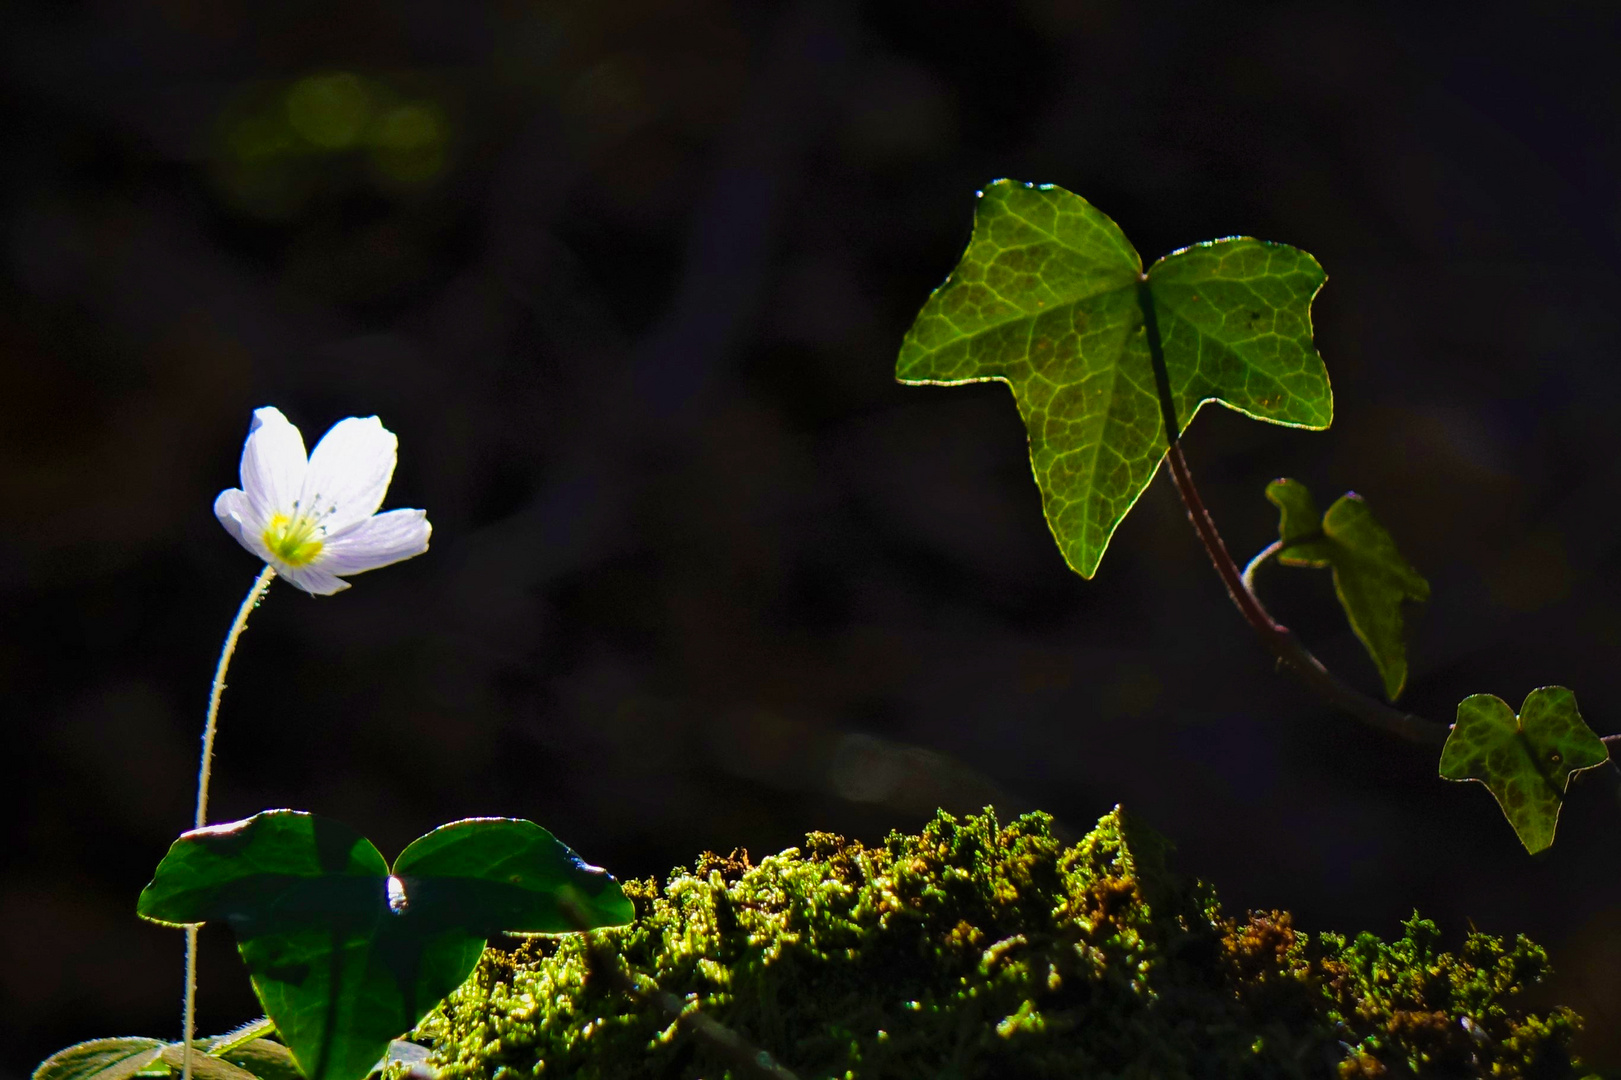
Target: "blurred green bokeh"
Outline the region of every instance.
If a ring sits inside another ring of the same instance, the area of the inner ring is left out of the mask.
[[[413,196],[432,188],[443,176],[448,160],[451,126],[445,107],[435,97],[409,92],[396,80],[342,71],[310,73],[285,83],[255,84],[241,89],[220,111],[211,155],[215,180],[223,197],[239,211],[271,220],[296,216],[316,193],[365,190],[391,197]]]

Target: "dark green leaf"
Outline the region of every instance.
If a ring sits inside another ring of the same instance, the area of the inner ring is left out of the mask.
[[[160,1058],[167,1044],[162,1040],[139,1037],[119,1037],[93,1040],[74,1045],[57,1052],[40,1064],[32,1075],[32,1080],[123,1080],[148,1067]]]
[[[609,874],[587,865],[537,824],[509,819],[474,819],[445,826],[415,841],[399,859],[393,875],[373,844],[339,822],[296,811],[269,811],[245,820],[186,833],[173,845],[137,904],[142,917],[172,925],[224,920],[231,926],[265,1011],[309,1080],[358,1080],[370,1071],[395,1037],[408,1030],[471,972],[490,934],[502,931],[549,932],[622,924],[632,919],[631,905]]]
[[[982,191],[970,244],[952,275],[931,295],[901,346],[896,377],[907,384],[957,384],[998,379],[1010,385],[1029,433],[1031,459],[1049,525],[1069,565],[1084,577],[1092,577],[1113,532],[1155,473],[1168,445],[1145,329],[1144,304],[1151,302],[1162,343],[1170,399],[1179,425],[1185,427],[1205,401],[1216,401],[1257,419],[1316,430],[1328,427],[1333,411],[1327,374],[1311,340],[1310,304],[1325,278],[1315,258],[1292,247],[1245,238],[1220,240],[1183,249],[1155,262],[1144,279],[1140,257],[1113,221],[1080,197],[1053,185],[1033,186],[1000,179]]]
[[[1439,774],[1447,780],[1477,780],[1487,785],[1527,850],[1534,854],[1552,845],[1559,813],[1571,774],[1608,761],[1608,749],[1581,718],[1572,691],[1554,685],[1530,692],[1518,717],[1503,700],[1491,694],[1475,694],[1460,703],[1455,724],[1442,751]]]
[[[412,842],[395,862],[394,873],[403,883],[412,915],[446,925],[480,930],[487,936],[496,933],[559,933],[581,929],[580,919],[588,926],[618,925],[631,921],[634,912],[619,888],[601,869],[588,866],[549,832],[526,820],[480,817],[445,825]]]
[[[1390,535],[1376,519],[1358,494],[1348,493],[1335,501],[1319,521],[1315,516],[1316,505],[1305,485],[1287,478],[1269,483],[1265,496],[1281,509],[1280,536],[1283,546],[1276,557],[1283,565],[1332,568],[1335,591],[1353,629],[1381,673],[1387,695],[1393,702],[1403,689],[1408,673],[1403,601],[1422,602],[1429,600],[1429,584],[1402,557]]]

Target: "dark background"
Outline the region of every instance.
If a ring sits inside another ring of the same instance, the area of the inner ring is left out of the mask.
[[[400,466],[386,506],[424,506],[436,528],[431,553],[318,600],[278,583],[249,629],[225,700],[213,818],[290,805],[344,818],[392,853],[432,826],[469,813],[530,816],[620,875],[657,874],[707,848],[772,852],[821,827],[871,840],[946,808],[1049,809],[1074,833],[1121,801],[1179,843],[1181,868],[1217,882],[1230,908],[1288,907],[1305,928],[1394,932],[1416,905],[1456,944],[1468,927],[1536,936],[1559,964],[1550,995],[1588,1013],[1593,1061],[1621,1065],[1621,815],[1603,783],[1577,783],[1552,853],[1528,858],[1482,787],[1439,782],[1434,755],[1360,727],[1277,675],[1223,594],[1164,476],[1155,481],[1090,583],[1068,573],[1045,529],[1017,415],[1004,387],[898,388],[891,365],[908,322],[966,244],[975,188],[1000,175],[1069,186],[1115,218],[1147,258],[1203,238],[1248,233],[1312,250],[1331,274],[1315,313],[1339,416],[1328,434],[1287,431],[1207,408],[1188,439],[1192,467],[1240,559],[1276,535],[1262,486],[1278,474],[1364,494],[1435,588],[1415,635],[1408,707],[1444,721],[1465,694],[1570,685],[1599,733],[1621,731],[1621,476],[1610,448],[1621,342],[1621,121],[1615,4],[1215,4],[1064,1],[726,4],[717,0],[251,3],[243,0],[5,5],[0,183],[0,697],[7,748],[0,953],[5,1076],[69,1042],[107,1034],[179,1034],[181,935],[136,921],[133,901],[168,842],[190,822],[197,740],[218,643],[257,566],[214,522],[210,502],[235,476],[251,408],[276,403],[313,441],[339,417],[377,413],[401,438]],[[1261,593],[1337,671],[1373,693],[1378,679],[1335,608],[1327,574],[1269,568]],[[201,1029],[213,1032],[257,1014],[225,932],[205,932]]]

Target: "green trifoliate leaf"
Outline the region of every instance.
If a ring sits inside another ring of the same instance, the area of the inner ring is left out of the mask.
[[[1581,718],[1572,691],[1552,685],[1529,693],[1518,717],[1502,699],[1490,694],[1474,694],[1460,703],[1455,724],[1441,753],[1440,776],[1451,781],[1477,780],[1488,787],[1529,853],[1535,854],[1553,843],[1557,821],[1571,774],[1608,761],[1608,749]]]
[[[1185,427],[1205,401],[1217,401],[1256,419],[1311,429],[1325,429],[1332,419],[1332,397],[1326,372],[1311,340],[1310,303],[1326,277],[1313,256],[1291,247],[1242,237],[1212,241],[1167,255],[1143,274],[1141,258],[1115,223],[1082,198],[1060,188],[999,180],[981,192],[970,245],[950,277],[931,295],[902,344],[896,374],[903,383],[949,385],[998,379],[1010,385],[1029,433],[1031,460],[1050,528],[1071,568],[1091,578],[1115,529],[1150,481],[1169,445],[1145,325],[1145,307],[1151,303],[1162,345],[1169,397],[1179,427]]]
[[[124,1080],[157,1062],[168,1044],[163,1040],[140,1037],[117,1037],[92,1040],[74,1045],[57,1052],[40,1064],[32,1075],[32,1080]]]
[[[634,911],[616,882],[531,822],[499,818],[467,820],[446,825],[411,843],[391,869],[371,842],[334,820],[281,809],[183,834],[173,845],[137,903],[140,916],[169,926],[223,920],[231,926],[260,1001],[308,1080],[356,1080],[367,1075],[395,1038],[410,1028],[469,975],[490,936],[499,932],[553,933],[628,923]]]
[[[184,1074],[185,1044],[142,1037],[127,1037],[95,1040],[69,1047],[53,1055],[36,1069],[32,1080],[119,1080],[136,1075],[159,1075],[163,1069],[176,1076]],[[287,1046],[255,1034],[273,1029],[267,1019],[219,1037],[195,1040],[191,1057],[191,1073],[198,1080],[305,1080]],[[392,1045],[383,1062],[395,1060]]]
[[[257,1038],[225,1051],[210,1047],[209,1056],[221,1058],[244,1069],[261,1080],[302,1080],[302,1076],[292,1055],[286,1046],[268,1039]]]
[[[1390,535],[1376,519],[1358,494],[1348,493],[1336,500],[1319,520],[1314,498],[1305,485],[1286,478],[1269,483],[1265,496],[1281,509],[1279,562],[1289,566],[1331,567],[1336,594],[1353,630],[1380,671],[1388,698],[1394,702],[1400,694],[1407,678],[1406,639],[1402,608],[1404,601],[1425,602],[1430,596],[1429,584],[1402,557]]]
[[[191,1072],[195,1080],[255,1080],[256,1074],[225,1059],[207,1054],[203,1045],[193,1044]],[[182,1075],[184,1071],[184,1043],[172,1043],[165,1047],[159,1060],[168,1067],[173,1074]]]

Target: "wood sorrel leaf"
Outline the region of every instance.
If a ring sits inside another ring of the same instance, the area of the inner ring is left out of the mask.
[[[168,1044],[163,1040],[141,1037],[117,1037],[92,1040],[74,1045],[57,1052],[40,1064],[32,1075],[32,1080],[123,1080],[150,1066],[159,1059]]]
[[[1404,687],[1408,671],[1402,606],[1404,601],[1423,602],[1429,600],[1429,583],[1402,558],[1392,538],[1358,495],[1350,492],[1336,500],[1319,519],[1315,502],[1305,485],[1290,479],[1278,479],[1266,486],[1266,497],[1280,509],[1280,548],[1276,557],[1283,565],[1332,568],[1334,588],[1351,626],[1379,670],[1389,699],[1395,701]]]
[[[471,819],[445,825],[411,843],[391,869],[373,844],[343,824],[307,813],[276,809],[233,823],[189,831],[174,843],[137,903],[140,916],[169,926],[223,920],[231,926],[260,1001],[308,1080],[356,1080],[367,1075],[391,1043],[468,977],[490,936],[499,932],[554,933],[630,922],[633,907],[612,877],[582,860],[545,830],[528,821],[501,818]]]
[[[197,1080],[255,1080],[256,1074],[231,1062],[204,1052],[205,1046],[194,1044],[192,1056],[192,1076]],[[159,1060],[175,1074],[184,1074],[184,1043],[170,1043],[164,1050]]]
[[[262,1080],[301,1080],[302,1076],[289,1050],[283,1044],[264,1038],[257,1038],[222,1052],[211,1047],[209,1051],[210,1056],[222,1058],[226,1061],[238,1066]]]
[[[1115,223],[1082,198],[1056,186],[998,180],[981,192],[969,247],[947,280],[931,295],[901,345],[896,376],[902,383],[951,385],[997,379],[1010,385],[1029,434],[1031,461],[1050,527],[1069,565],[1085,578],[1093,575],[1113,532],[1150,481],[1169,446],[1143,316],[1150,303],[1161,340],[1169,397],[1179,428],[1187,425],[1205,401],[1216,401],[1256,419],[1311,429],[1326,429],[1333,415],[1327,372],[1312,342],[1310,303],[1326,278],[1313,256],[1292,247],[1242,237],[1213,241],[1173,252],[1142,273],[1142,260]]]
[[[138,1073],[149,1076],[165,1068],[175,1076],[184,1073],[184,1044],[143,1037],[103,1038],[78,1044],[57,1052],[36,1068],[32,1080],[123,1080]],[[272,1040],[233,1032],[224,1036],[195,1040],[191,1057],[192,1075],[199,1080],[304,1080],[288,1047]],[[274,1026],[263,1020],[240,1030],[267,1031]]]
[[[1552,845],[1559,813],[1571,774],[1608,761],[1608,749],[1580,717],[1573,693],[1564,687],[1553,686],[1536,689],[1527,696],[1518,717],[1502,699],[1490,694],[1474,694],[1460,703],[1455,724],[1442,750],[1439,775],[1454,781],[1477,780],[1487,785],[1527,850],[1534,854]]]

